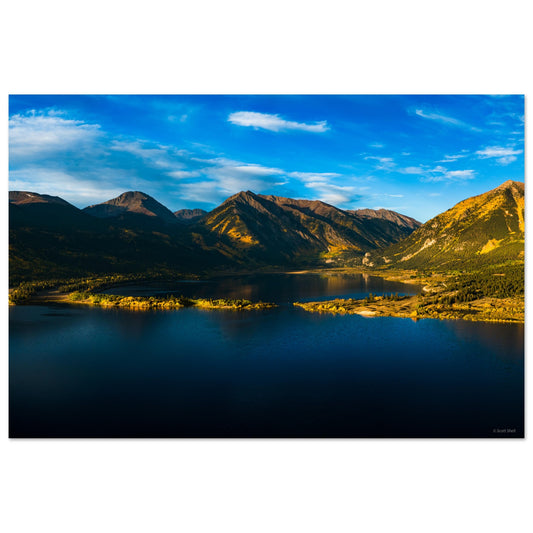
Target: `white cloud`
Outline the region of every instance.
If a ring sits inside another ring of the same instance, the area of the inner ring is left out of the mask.
[[[457,179],[461,180],[468,179],[473,179],[475,174],[475,170],[455,170],[453,171],[446,171],[444,174],[447,180],[448,179]]]
[[[31,168],[26,170],[10,171],[10,190],[22,190],[58,196],[80,207],[84,207],[97,201],[101,202],[117,196],[124,192],[123,188],[110,186],[106,184],[112,180],[97,181],[85,178],[59,170],[36,168]]]
[[[278,175],[284,172],[280,169],[267,167],[257,164],[241,164],[243,165],[232,166],[228,166],[224,169],[230,169],[234,172],[249,176],[265,176]]]
[[[177,170],[173,171],[171,171],[167,173],[167,175],[173,178],[178,179],[183,179],[197,177],[201,175],[199,171]]]
[[[405,196],[402,194],[398,194],[378,193],[374,193],[370,195],[370,196],[374,198],[402,198]]]
[[[312,198],[317,199],[332,205],[346,207],[361,197],[361,193],[369,188],[365,186],[363,187],[346,184],[346,180],[353,182],[354,178],[331,172],[316,173],[308,172],[290,172],[287,174],[290,178],[294,178],[303,183],[306,188],[313,190]],[[344,180],[342,184],[332,182],[335,180]]]
[[[305,184],[305,187],[312,189],[318,193],[318,199],[332,205],[343,205],[353,201],[356,188],[352,186],[342,186],[336,185],[322,181],[310,181]]]
[[[392,170],[396,165],[396,164],[393,159],[394,158],[386,157],[371,156],[367,156],[363,159],[368,160],[374,160],[378,162],[378,163],[375,167],[375,169],[380,170]]]
[[[428,111],[421,109],[415,109],[414,112],[417,116],[427,119],[439,122],[444,124],[463,128],[468,129],[472,131],[482,131],[481,129],[470,125],[462,121],[452,117],[438,113]]]
[[[335,178],[341,177],[341,175],[337,173],[322,173],[300,172],[289,172],[288,175],[301,181],[305,183],[318,182],[322,182],[327,183],[330,179]]]
[[[419,175],[422,182],[462,181],[472,179],[475,177],[475,171],[470,169],[464,170],[453,170],[451,171],[441,165],[432,168],[427,165],[421,165],[415,166],[404,168],[398,171],[405,174]]]
[[[486,147],[485,149],[476,151],[476,155],[481,159],[496,158],[497,162],[502,165],[506,165],[511,163],[517,159],[516,155],[523,153],[523,150],[515,150],[511,148],[506,148],[498,146],[493,146],[491,147]]]
[[[263,129],[275,132],[290,130],[298,130],[310,132],[320,133],[330,130],[326,121],[322,121],[311,124],[285,120],[277,114],[268,114],[255,112],[242,111],[231,113],[228,117],[228,121],[237,125],[251,127],[258,129]]]
[[[208,181],[189,183],[182,184],[180,188],[179,195],[181,199],[201,203],[219,203],[221,199],[221,195],[217,188],[218,182],[209,180]]]
[[[40,112],[32,111],[25,114],[15,114],[9,120],[9,139],[10,161],[15,162],[23,158],[27,160],[73,150],[82,150],[91,145],[101,136],[100,124],[88,124],[82,121],[65,118],[60,112],[53,110],[46,112]]]
[[[224,158],[215,158],[208,161],[209,166],[205,167],[201,170],[202,174],[208,178],[212,188],[210,195],[211,198],[217,198],[216,202],[223,200],[228,196],[239,192],[243,190],[252,190],[253,192],[260,193],[264,192],[280,183],[280,176],[286,174],[283,170],[251,163],[245,163]]]
[[[147,164],[154,168],[167,169],[182,169],[190,159],[190,153],[185,150],[179,150],[173,147],[144,141],[131,141],[113,140],[110,144],[110,149],[117,152],[125,152],[141,159]]]
[[[410,174],[424,174],[427,170],[427,168],[411,166],[412,167],[407,167],[400,171],[403,173]]]
[[[468,155],[465,153],[460,153],[462,154],[449,155],[445,155],[443,159],[436,162],[441,163],[445,163],[454,162],[458,160],[459,159],[466,157]]]
[[[466,170],[458,170],[450,171],[441,166],[438,166],[433,169],[427,172],[421,180],[427,182],[441,182],[445,181],[452,182],[459,182],[469,180],[475,178],[475,171],[470,169]]]

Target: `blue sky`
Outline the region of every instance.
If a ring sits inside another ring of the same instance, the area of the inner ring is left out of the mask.
[[[128,190],[139,190],[149,194],[174,211],[183,208],[212,209],[229,196],[242,190],[295,198],[318,199],[345,209],[388,208],[412,216],[423,222],[468,197],[490,190],[508,179],[524,181],[524,100],[522,96],[423,95],[325,96],[139,96],[92,96],[16,95],[9,98],[10,190],[25,190],[59,196],[80,207],[108,200]]]

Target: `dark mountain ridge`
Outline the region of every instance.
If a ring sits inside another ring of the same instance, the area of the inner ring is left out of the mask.
[[[198,247],[192,235],[176,220],[171,224],[161,217],[139,213],[127,213],[109,217],[92,216],[93,211],[81,210],[65,201],[49,201],[46,195],[34,194],[33,200],[15,203],[20,196],[16,191],[10,195],[9,215],[10,219],[9,238],[10,283],[28,280],[86,276],[92,274],[117,273],[140,273],[158,271],[185,273],[193,272],[201,273],[205,270],[227,265],[228,261],[217,250]]]
[[[188,223],[195,221],[207,214],[206,210],[196,208],[194,209],[182,209],[174,212],[174,216],[178,219],[183,222]]]

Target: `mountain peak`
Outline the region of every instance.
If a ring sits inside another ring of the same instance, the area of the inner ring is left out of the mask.
[[[387,220],[396,224],[399,226],[414,230],[419,227],[421,223],[412,218],[394,211],[382,208],[377,210],[371,209],[360,209],[353,211],[347,211],[349,212],[365,218],[371,218]]]
[[[493,190],[502,190],[515,188],[522,191],[524,190],[524,183],[519,181],[509,180],[507,180]]]
[[[108,202],[120,200],[127,201],[138,199],[142,200],[147,199],[153,199],[153,198],[146,194],[140,191],[126,191],[114,199],[113,200],[109,200]]]
[[[152,197],[147,194],[140,191],[127,191],[112,199],[102,203],[89,206],[83,210],[87,213],[100,218],[118,217],[127,213],[134,214],[138,214],[161,219],[167,222],[175,222],[176,218],[171,211]]]
[[[227,200],[232,200],[230,199],[237,200],[246,200],[246,201],[257,198],[257,195],[251,191],[249,190],[245,190],[247,191],[241,191],[229,197]]]

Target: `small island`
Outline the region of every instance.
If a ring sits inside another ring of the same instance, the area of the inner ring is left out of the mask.
[[[223,298],[211,299],[202,298],[198,299],[188,298],[183,296],[147,297],[138,297],[118,295],[101,294],[86,292],[73,292],[68,295],[68,302],[99,306],[102,307],[116,307],[137,310],[166,309],[178,309],[188,307],[195,307],[205,309],[250,310],[267,309],[276,307],[275,304],[267,302],[254,302],[244,299],[227,299]]]

